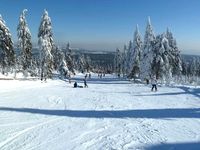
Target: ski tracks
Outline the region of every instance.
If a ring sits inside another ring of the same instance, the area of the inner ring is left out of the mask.
[[[62,97],[56,96],[48,96],[47,99],[46,97],[48,104],[49,102],[51,107],[60,106],[60,105],[63,106],[63,107],[66,111],[67,107],[66,102],[64,101]]]
[[[51,119],[47,121],[40,123],[36,125],[34,125],[25,129],[21,131],[20,131],[11,137],[0,143],[0,149],[1,149],[7,146],[8,145],[9,145],[14,141],[18,139],[20,137],[24,135],[29,133],[30,134],[34,132],[34,130],[38,130],[38,129],[43,127],[43,126],[48,124],[51,123],[58,121],[60,118],[55,118]]]
[[[72,149],[84,149],[91,150],[95,149],[99,150],[104,149],[117,149],[115,150],[121,149],[125,150],[132,149],[143,149],[144,145],[154,144],[152,143],[158,142],[162,143],[167,141],[165,137],[161,136],[158,126],[162,125],[160,123],[157,127],[153,122],[154,120],[139,119],[130,121],[130,120],[124,122],[124,120],[122,121],[118,120],[117,123],[115,120],[111,121],[105,119],[101,119],[101,125],[99,126],[97,121],[95,127],[90,130],[85,131],[78,136],[76,137],[72,140],[73,145],[79,145],[79,147],[75,147]],[[102,121],[103,123],[104,121],[103,126],[102,125]]]

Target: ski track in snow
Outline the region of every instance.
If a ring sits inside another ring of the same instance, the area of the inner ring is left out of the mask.
[[[145,117],[132,117],[128,115],[124,117],[117,116],[118,111],[145,110],[149,111],[150,115],[157,109],[164,113],[166,109],[191,109],[200,107],[200,97],[195,93],[188,92],[178,87],[159,87],[159,92],[150,92],[150,87],[142,84],[130,84],[128,81],[106,80],[101,83],[101,81],[92,81],[88,82],[90,88],[76,89],[72,88],[73,84],[58,80],[50,80],[46,83],[41,83],[38,81],[8,81],[12,86],[10,91],[8,86],[4,89],[0,86],[0,121],[4,123],[0,125],[1,129],[0,132],[0,149],[4,150],[19,149],[23,150],[27,149],[31,150],[46,149],[51,150],[56,149],[63,150],[67,149],[80,150],[103,150],[112,149],[121,150],[136,149],[141,150],[150,145],[169,143],[194,142],[200,141],[200,133],[199,129],[200,123],[200,119],[190,117],[182,118],[170,117],[170,113],[166,118],[154,118],[155,113],[151,118]],[[58,112],[64,110],[68,111],[72,110],[80,117],[70,116]],[[93,111],[99,111],[101,117],[89,117]],[[18,111],[1,109],[4,108],[15,108],[20,110]],[[38,110],[37,113],[28,108]],[[2,84],[8,84],[4,80]],[[105,114],[110,117],[104,117]],[[76,113],[80,110],[80,114]],[[160,115],[158,111],[158,116]]]
[[[3,148],[5,145],[10,143],[14,140],[15,140],[22,135],[28,132],[30,132],[30,131],[42,126],[46,124],[51,123],[60,119],[61,118],[56,118],[49,120],[45,122],[43,122],[39,124],[29,127],[19,132],[13,136],[0,143],[0,148]]]

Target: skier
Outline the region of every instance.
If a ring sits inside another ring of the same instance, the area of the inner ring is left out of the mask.
[[[151,91],[153,91],[154,87],[156,92],[157,90],[157,81],[155,76],[153,79],[152,77],[151,84],[152,82],[152,87]]]
[[[88,89],[88,86],[85,78],[84,80],[84,87],[86,88],[87,87]]]
[[[102,78],[102,72],[100,75],[100,78]]]
[[[120,78],[120,74],[118,74],[118,78]]]
[[[87,77],[87,73],[85,76],[85,80]]]
[[[79,86],[75,80],[74,87],[75,88],[83,88],[83,86]]]
[[[74,87],[75,88],[79,87],[78,86],[77,82],[75,80]]]
[[[91,73],[89,73],[89,79],[91,79]]]

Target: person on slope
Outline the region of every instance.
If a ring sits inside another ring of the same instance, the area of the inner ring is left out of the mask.
[[[89,79],[91,79],[91,73],[89,73]]]
[[[86,80],[88,75],[86,73],[85,78]]]
[[[157,82],[156,77],[153,77],[151,81],[152,87],[151,91],[155,90],[154,89],[154,87],[156,92],[157,90]]]
[[[77,82],[75,80],[74,87],[75,88],[79,87],[78,86]]]
[[[79,86],[77,82],[75,80],[74,87],[75,88],[83,88],[83,86]]]
[[[86,88],[87,87],[88,88],[87,82],[85,78],[84,81],[84,87]]]

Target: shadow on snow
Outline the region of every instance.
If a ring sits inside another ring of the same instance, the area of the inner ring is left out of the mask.
[[[162,93],[147,94],[139,94],[133,96],[168,96],[172,95],[171,96],[175,95],[188,94],[192,95],[198,98],[200,98],[200,88],[193,88],[181,86],[182,87],[170,87],[173,88],[178,88],[182,90],[181,92],[176,92]]]
[[[164,143],[156,145],[154,145],[144,148],[146,150],[199,150],[200,148],[200,142],[189,142],[187,143]]]
[[[171,118],[200,118],[200,108],[184,108],[164,109],[151,109],[131,110],[52,110],[44,109],[24,108],[18,108],[4,107],[0,107],[0,111],[6,111],[15,112],[28,113],[45,115],[62,116],[70,117],[85,118],[150,118],[154,119]]]

